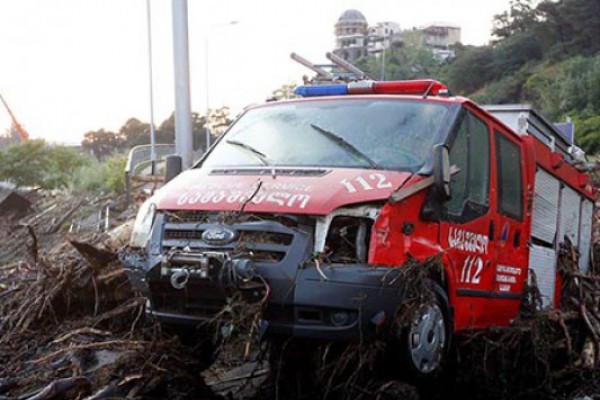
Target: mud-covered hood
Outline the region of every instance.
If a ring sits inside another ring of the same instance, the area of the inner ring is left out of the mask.
[[[224,170],[212,169],[192,169],[184,172],[162,188],[157,195],[158,209],[172,210],[238,211],[243,207],[246,212],[291,213],[325,215],[342,206],[346,205],[387,199],[391,193],[405,182],[410,175],[405,172],[339,168],[307,169],[277,168],[275,179],[270,168]]]

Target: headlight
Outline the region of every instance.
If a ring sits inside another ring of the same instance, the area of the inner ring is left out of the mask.
[[[141,248],[145,246],[149,239],[156,211],[156,202],[154,197],[151,197],[143,203],[139,210],[134,224],[130,242],[131,247]]]

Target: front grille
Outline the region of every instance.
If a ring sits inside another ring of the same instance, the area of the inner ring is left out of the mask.
[[[239,238],[239,244],[248,243],[269,243],[274,244],[287,245],[291,244],[294,235],[275,232],[261,231],[241,231]]]
[[[162,246],[164,252],[174,248],[182,249],[187,248],[197,252],[210,251],[222,251],[230,253],[232,258],[243,257],[261,263],[278,263],[284,260],[294,242],[295,231],[278,222],[262,219],[257,221],[255,215],[247,215],[242,218],[243,222],[227,224],[209,223],[173,222],[168,222],[163,225]],[[203,232],[218,226],[222,226],[235,232],[235,239],[228,243],[220,243],[203,239]],[[193,216],[187,213],[187,217]]]
[[[202,235],[203,231],[201,230],[183,230],[169,229],[164,232],[164,238],[168,240],[172,239],[187,240],[201,240]]]

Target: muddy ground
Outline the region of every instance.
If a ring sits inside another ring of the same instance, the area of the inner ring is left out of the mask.
[[[323,343],[285,343],[285,361],[301,365],[301,374],[284,368],[271,370],[268,365],[282,365],[274,361],[273,353],[250,332],[256,328],[256,309],[234,302],[227,312],[239,319],[227,331],[228,340],[220,344],[217,361],[210,369],[204,371],[205,350],[184,345],[177,335],[144,318],[143,311],[145,300],[131,289],[117,257],[126,245],[135,207],[126,205],[124,200],[105,197],[76,198],[35,192],[27,195],[32,205],[25,214],[2,220],[0,239],[0,399],[277,399],[299,398],[364,399],[415,399],[431,397],[473,399],[600,398],[600,382],[597,371],[600,336],[600,277],[582,277],[576,266],[576,253],[570,248],[564,249],[561,261],[566,299],[561,310],[544,313],[535,312],[536,293],[533,287],[524,308],[523,316],[511,327],[467,334],[457,338],[456,363],[448,366],[448,378],[420,389],[406,383],[389,356],[391,350],[384,342],[357,344],[345,347]],[[109,207],[109,218],[98,212]],[[223,326],[213,326],[214,331],[223,333]]]

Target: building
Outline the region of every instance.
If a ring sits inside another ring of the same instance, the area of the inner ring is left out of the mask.
[[[401,34],[402,32],[398,23],[389,21],[375,23],[375,25],[369,28],[367,51],[369,55],[380,53],[383,49],[387,49],[391,47],[392,43],[401,41]]]
[[[367,55],[368,39],[368,24],[366,19],[362,13],[357,10],[351,9],[345,11],[339,18],[335,25],[336,46],[333,53],[351,62]]]
[[[449,58],[453,58],[455,54],[451,47],[459,43],[461,38],[461,29],[459,26],[442,22],[436,22],[422,28],[425,38],[425,43],[439,59],[445,60]]]
[[[334,26],[336,39],[334,53],[348,61],[353,62],[368,55],[378,56],[391,47],[404,45],[408,36],[412,39],[408,41],[408,45],[415,45],[414,36],[418,35],[420,39],[416,45],[428,47],[438,59],[445,60],[454,57],[452,46],[460,42],[461,28],[453,24],[437,22],[421,28],[414,28],[403,31],[398,23],[391,21],[378,22],[370,27],[365,17],[359,10],[350,9],[343,12]]]

